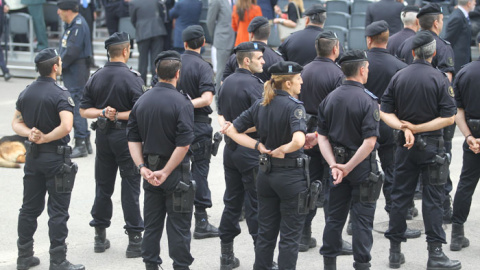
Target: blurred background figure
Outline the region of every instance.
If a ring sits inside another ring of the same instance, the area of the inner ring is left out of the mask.
[[[249,40],[248,27],[252,19],[258,16],[262,16],[262,12],[260,6],[258,6],[256,0],[236,0],[234,7],[233,5],[232,18],[232,27],[236,34],[235,46],[243,42],[248,42]]]

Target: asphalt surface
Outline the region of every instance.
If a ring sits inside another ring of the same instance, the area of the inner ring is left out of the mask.
[[[125,255],[128,238],[123,229],[124,222],[120,202],[120,180],[116,184],[116,191],[113,196],[114,209],[111,227],[107,229],[107,236],[111,242],[111,248],[100,254],[93,252],[94,229],[87,225],[91,219],[90,212],[95,192],[94,170],[95,150],[93,154],[85,158],[75,159],[79,167],[70,207],[68,247],[68,259],[73,263],[82,263],[89,269],[145,269],[141,258],[127,259]],[[0,168],[0,269],[15,269],[17,254],[17,230],[18,210],[22,205],[23,184],[22,186],[23,169]],[[460,252],[450,252],[448,245],[444,245],[444,251],[450,258],[461,260],[464,269],[480,269],[480,233],[475,232],[480,225],[480,199],[478,193],[474,197],[469,219],[465,226],[465,232],[471,243],[469,247]],[[11,122],[15,108],[15,102],[19,94],[32,80],[13,78],[7,83],[0,77],[0,136],[12,135]],[[380,232],[387,226],[388,218],[384,209],[385,201],[382,194],[378,201],[375,219],[374,245],[372,251],[372,269],[388,269],[389,242]],[[223,208],[224,178],[222,164],[222,154],[224,144],[222,143],[219,154],[211,160],[209,182],[212,193],[213,206],[208,212],[212,224],[218,226]],[[191,251],[195,260],[190,269],[219,269],[220,241],[217,237],[203,240],[191,240]],[[319,209],[317,217],[313,221],[313,236],[317,239],[318,245],[307,252],[299,254],[297,266],[298,270],[323,269],[323,260],[318,252],[321,242],[324,225],[323,210]],[[401,246],[407,262],[400,268],[412,270],[426,269],[427,255],[425,236],[423,233],[421,238],[410,240]],[[35,255],[40,258],[41,264],[31,269],[41,270],[49,268],[48,214],[45,210],[38,220],[38,227],[35,237]],[[254,258],[253,242],[248,233],[245,222],[241,222],[242,234],[236,238],[234,247],[236,256],[241,260],[239,270],[252,269]],[[458,128],[453,143],[453,159],[451,167],[451,177],[454,183],[453,197],[461,170],[463,137]],[[171,260],[168,256],[167,240],[164,234],[161,244],[162,269],[173,269]],[[337,269],[353,269],[353,256],[342,256],[337,258]],[[416,201],[420,215],[408,223],[413,227],[417,227],[423,230],[421,201]],[[450,241],[451,225],[446,225],[447,241]],[[215,115],[212,114],[214,130],[219,130]],[[351,237],[344,232],[343,238],[351,242]],[[140,199],[143,208],[143,192]]]

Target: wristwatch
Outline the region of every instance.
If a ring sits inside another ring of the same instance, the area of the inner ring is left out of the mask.
[[[148,166],[144,163],[138,165],[138,169],[140,172],[141,168]]]

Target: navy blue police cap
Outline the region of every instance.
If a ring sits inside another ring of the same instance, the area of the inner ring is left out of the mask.
[[[376,21],[367,26],[365,30],[365,36],[370,37],[375,36],[387,31],[389,26],[387,22],[383,20],[379,20],[381,21]]]
[[[419,18],[424,15],[430,14],[433,15],[438,14],[442,14],[442,8],[439,4],[435,3],[430,3],[421,8],[417,15],[417,18]]]
[[[247,29],[248,32],[251,33],[255,31],[262,26],[267,25],[269,24],[268,19],[262,16],[258,16],[254,18],[253,18],[249,25]]]
[[[341,58],[339,59],[338,64],[340,64],[340,65],[344,63],[357,62],[368,61],[365,51],[357,50],[353,50],[351,51],[345,52]]]
[[[402,13],[413,12],[418,13],[420,10],[421,9],[417,6],[411,5],[407,5],[409,6],[406,6],[402,9]]]
[[[264,52],[265,48],[263,45],[257,42],[244,42],[242,43],[241,43],[234,48],[234,53],[240,52],[244,52],[259,51]]]
[[[280,61],[282,62],[278,62],[273,65],[269,67],[268,72],[273,75],[294,75],[300,73],[303,69],[303,67],[299,64],[295,62],[289,61]]]
[[[421,31],[417,32],[413,39],[412,43],[412,47],[411,49],[413,50],[428,44],[434,41],[435,39],[432,34],[428,31]]]
[[[35,64],[36,64],[55,58],[59,56],[59,55],[56,50],[57,49],[51,48],[48,48],[41,50],[36,56],[34,60]]]
[[[326,10],[323,6],[322,4],[316,4],[307,9],[304,13],[305,16],[311,16],[319,13],[323,13],[327,11]]]
[[[324,38],[322,39],[338,40],[338,36],[334,32],[330,31],[322,31],[321,33],[317,35],[316,40],[318,40]]]
[[[57,3],[58,8],[62,10],[67,10],[78,11],[79,3],[79,1],[77,0],[59,0]]]
[[[188,26],[182,33],[182,36],[183,42],[187,42],[187,41],[199,38],[204,36],[204,32],[202,27],[199,25],[190,25],[192,26]]]
[[[128,33],[122,32],[117,32],[113,34],[106,40],[105,41],[105,49],[108,49],[109,46],[114,45],[125,43],[129,43],[130,41],[130,37]]]
[[[182,62],[181,61],[181,55],[176,51],[170,50],[166,50],[168,51],[164,51],[157,55],[157,56],[154,61],[155,66],[157,66],[158,63],[163,60],[173,60]]]

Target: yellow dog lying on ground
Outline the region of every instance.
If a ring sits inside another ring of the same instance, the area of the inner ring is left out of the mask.
[[[25,163],[25,158],[26,150],[24,142],[27,138],[16,135],[11,136],[5,136],[0,139],[0,167],[15,168],[20,168],[20,163]]]

